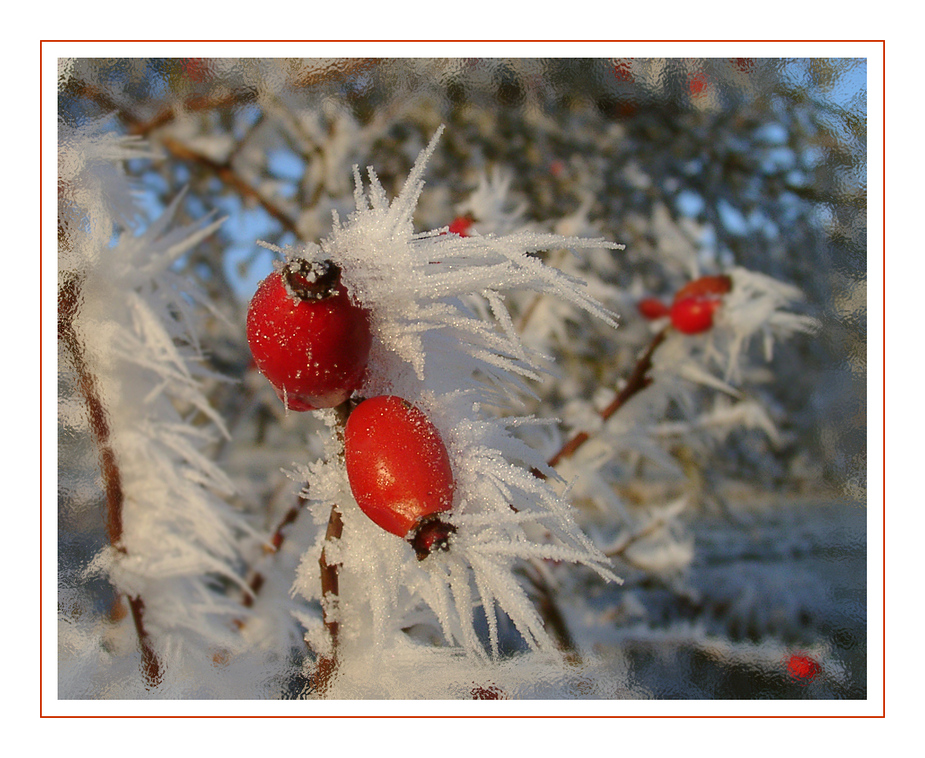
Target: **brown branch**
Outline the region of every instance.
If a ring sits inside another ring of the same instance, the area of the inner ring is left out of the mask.
[[[320,694],[324,695],[337,668],[337,650],[339,635],[338,609],[339,597],[339,584],[338,563],[329,559],[327,547],[334,541],[341,538],[343,527],[342,517],[336,505],[332,505],[325,538],[325,544],[319,559],[321,590],[321,601],[324,623],[330,637],[331,645],[331,653],[319,656],[315,676],[315,689]],[[336,408],[339,436],[342,444],[346,423],[351,411],[356,405],[353,401],[348,400]]]
[[[301,511],[302,507],[306,501],[300,496],[298,505],[293,507],[288,510],[277,526],[268,544],[263,547],[266,552],[275,554],[279,551],[285,539],[284,529],[295,521]],[[252,607],[265,582],[265,575],[259,571],[253,571],[246,583],[246,590],[243,594],[241,602],[246,609]],[[239,630],[244,628],[246,621],[241,618],[236,618],[231,622]]]
[[[660,346],[667,336],[668,326],[655,335],[644,354],[639,360],[622,388],[616,395],[613,401],[598,414],[605,423],[611,417],[636,394],[650,385],[653,379],[647,374],[652,366],[652,357],[656,349]],[[589,433],[583,431],[578,433],[573,437],[547,462],[550,467],[554,467],[564,458],[571,457],[590,437]],[[545,478],[545,474],[534,468],[533,473],[539,478]]]
[[[189,148],[174,138],[166,137],[161,141],[165,148],[175,157],[179,159],[194,162],[215,173],[220,180],[237,192],[244,198],[256,201],[269,215],[277,220],[284,229],[299,237],[299,233],[295,222],[281,209],[264,196],[255,188],[237,174],[228,162],[219,162],[198,153]]]
[[[152,118],[143,122],[120,110],[120,115],[129,125],[129,133],[133,135],[144,136],[152,131],[173,121],[179,112],[195,112],[237,107],[254,101],[258,98],[256,90],[249,88],[244,88],[217,95],[203,95],[197,94],[191,95],[184,99],[181,106],[173,105],[167,106]]]
[[[197,153],[172,137],[165,137],[160,141],[174,157],[196,163],[215,173],[220,180],[242,196],[256,201],[289,232],[299,238],[295,222],[282,210],[259,192],[233,170],[229,159],[223,162],[219,162]],[[168,106],[150,120],[142,121],[116,102],[106,92],[82,82],[77,91],[97,103],[106,110],[116,111],[127,127],[129,134],[143,136],[157,128],[171,122],[176,116],[179,108],[175,105]],[[184,101],[181,110],[198,111],[224,108],[252,101],[257,94],[248,88],[217,96],[191,96]]]
[[[573,664],[580,664],[580,658],[576,650],[574,641],[569,631],[564,617],[556,601],[553,589],[539,570],[535,566],[533,572],[526,572],[527,577],[536,592],[537,600],[537,609],[544,621],[546,628],[550,631],[560,650],[564,653],[566,661]]]
[[[315,687],[319,694],[324,694],[337,667],[337,649],[339,633],[339,623],[337,619],[337,605],[339,601],[338,563],[329,561],[327,547],[332,541],[340,538],[342,534],[343,522],[337,507],[333,505],[325,537],[325,546],[319,559],[324,624],[330,636],[331,646],[330,654],[319,656],[315,676]]]
[[[81,300],[80,279],[75,275],[68,275],[58,292],[58,319],[57,326],[58,338],[69,355],[78,379],[78,385],[87,409],[91,429],[99,451],[101,469],[107,505],[107,530],[110,543],[118,552],[125,554],[126,550],[122,544],[124,495],[120,471],[110,440],[110,429],[107,412],[98,392],[95,379],[86,362],[82,344],[78,336],[74,323]],[[162,667],[152,646],[150,637],[144,625],[144,604],[140,597],[129,597],[129,603],[142,655],[142,673],[147,687],[156,687],[162,680]]]
[[[566,653],[566,659],[573,663],[579,662],[574,643],[563,616],[556,602],[553,589],[539,571],[534,568],[534,573],[526,574],[536,592],[538,609],[548,629],[556,640],[560,650]],[[650,385],[652,380],[648,373],[652,366],[652,357],[655,351],[666,338],[668,329],[666,328],[656,334],[634,368],[622,389],[618,391],[614,399],[600,414],[603,421],[608,420],[633,396]],[[591,436],[583,430],[570,439],[547,463],[552,468],[564,458],[571,457]],[[546,474],[535,468],[531,471],[537,478],[546,479]],[[629,543],[623,546],[619,554],[626,560],[622,553],[635,540],[631,539]],[[639,538],[646,535],[640,533]]]
[[[180,112],[194,112],[236,107],[256,100],[257,94],[256,89],[245,87],[214,95],[191,94],[178,103],[172,103],[163,107],[157,114],[146,120],[141,120],[115,99],[106,91],[84,81],[75,81],[72,85],[74,94],[88,99],[96,103],[103,111],[115,112],[126,125],[129,134],[137,136],[145,136],[156,129],[174,121]]]

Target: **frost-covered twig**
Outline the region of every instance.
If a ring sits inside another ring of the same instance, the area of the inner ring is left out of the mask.
[[[97,390],[95,379],[85,360],[83,346],[74,327],[74,320],[81,300],[80,281],[76,275],[72,274],[67,276],[58,293],[58,337],[66,350],[77,376],[79,388],[86,407],[91,429],[99,452],[100,464],[107,504],[107,531],[110,543],[113,548],[124,554],[126,550],[122,544],[123,519],[122,510],[124,499],[120,470],[110,442],[110,427],[106,409]],[[163,676],[161,664],[151,644],[150,637],[144,623],[144,603],[140,596],[130,596],[128,600],[142,655],[142,672],[148,686],[158,686]]]
[[[321,600],[323,622],[328,634],[330,647],[319,655],[315,675],[315,688],[318,693],[324,695],[337,666],[337,661],[340,621],[339,606],[339,563],[336,546],[343,533],[343,521],[337,504],[332,504],[319,562],[320,572]],[[335,409],[335,424],[338,441],[342,444],[346,422],[353,404],[349,400]]]
[[[300,237],[296,224],[285,212],[237,174],[229,162],[220,162],[194,151],[174,138],[164,138],[161,143],[177,158],[194,162],[206,168],[212,172],[224,183],[246,200],[253,200],[260,204],[268,214],[278,221],[283,228],[297,237]]]
[[[606,421],[610,418],[633,396],[651,384],[652,380],[648,373],[652,366],[652,357],[655,351],[666,338],[667,327],[655,335],[646,351],[637,363],[622,389],[618,391],[613,401],[599,413],[602,420]],[[553,468],[564,458],[571,457],[590,437],[589,433],[582,431],[574,436],[556,453],[549,459],[548,465]],[[543,473],[534,468],[534,474],[541,478],[546,478]]]
[[[343,529],[343,522],[338,508],[333,505],[331,512],[325,537],[325,545],[319,559],[321,582],[321,592],[324,621],[330,640],[330,650],[322,653],[317,663],[315,685],[319,695],[324,693],[336,669],[339,632],[339,623],[337,609],[339,594],[338,563],[329,556],[332,542],[341,538]]]

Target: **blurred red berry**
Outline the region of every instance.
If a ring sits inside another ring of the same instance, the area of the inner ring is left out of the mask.
[[[689,82],[690,94],[695,97],[703,95],[706,91],[708,83],[707,76],[702,72],[698,72],[690,78]]]
[[[187,58],[182,61],[183,71],[187,78],[196,82],[202,82],[206,80],[210,74],[206,59],[200,58]]]
[[[663,302],[656,298],[652,297],[638,301],[637,308],[640,314],[645,318],[649,320],[655,320],[669,315],[669,308]]]
[[[630,61],[626,60],[613,63],[613,72],[616,80],[622,82],[633,82],[634,79],[631,68]]]
[[[755,59],[751,58],[734,58],[733,61],[735,67],[739,70],[746,73],[750,72],[755,67]]]
[[[498,699],[504,699],[504,694],[501,689],[493,685],[486,686],[488,687],[476,686],[471,690],[471,696],[473,700]]]
[[[719,300],[701,297],[688,297],[674,302],[669,311],[672,325],[679,331],[689,335],[698,334],[709,330],[713,325],[713,314],[720,304]]]
[[[711,276],[704,276],[690,282],[685,285],[675,293],[674,301],[690,297],[720,296],[726,294],[732,290],[732,278],[726,275],[713,275]]]
[[[789,676],[803,686],[814,680],[821,671],[821,665],[812,658],[804,654],[792,654],[787,662],[787,669]]]
[[[469,237],[469,230],[473,223],[473,218],[466,216],[461,216],[455,218],[449,226],[449,232],[464,237]]]

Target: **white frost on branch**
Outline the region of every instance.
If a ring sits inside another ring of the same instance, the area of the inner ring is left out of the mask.
[[[245,614],[235,595],[219,588],[224,584],[240,585],[241,545],[257,537],[228,502],[235,496],[233,483],[211,457],[210,447],[227,430],[203,391],[203,380],[217,378],[205,368],[198,338],[201,316],[211,307],[205,294],[174,270],[174,263],[217,229],[221,221],[209,219],[171,228],[181,197],[140,235],[132,235],[126,230],[140,213],[118,164],[124,159],[149,155],[141,142],[104,133],[98,123],[79,129],[61,128],[59,209],[66,228],[59,276],[70,278],[80,297],[72,322],[92,385],[105,410],[108,439],[118,472],[122,528],[117,544],[104,547],[87,569],[87,575],[104,574],[119,593],[144,601],[144,625],[161,660],[170,671],[190,644],[193,655],[201,655],[202,644],[230,646],[240,641],[231,622]]]

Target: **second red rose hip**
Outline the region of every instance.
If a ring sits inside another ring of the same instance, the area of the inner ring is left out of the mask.
[[[383,529],[410,542],[421,560],[436,549],[445,549],[455,528],[441,516],[452,507],[455,484],[448,453],[437,429],[424,412],[397,396],[381,396],[364,400],[352,411],[345,428],[345,463],[351,490],[359,506],[370,519]]]

